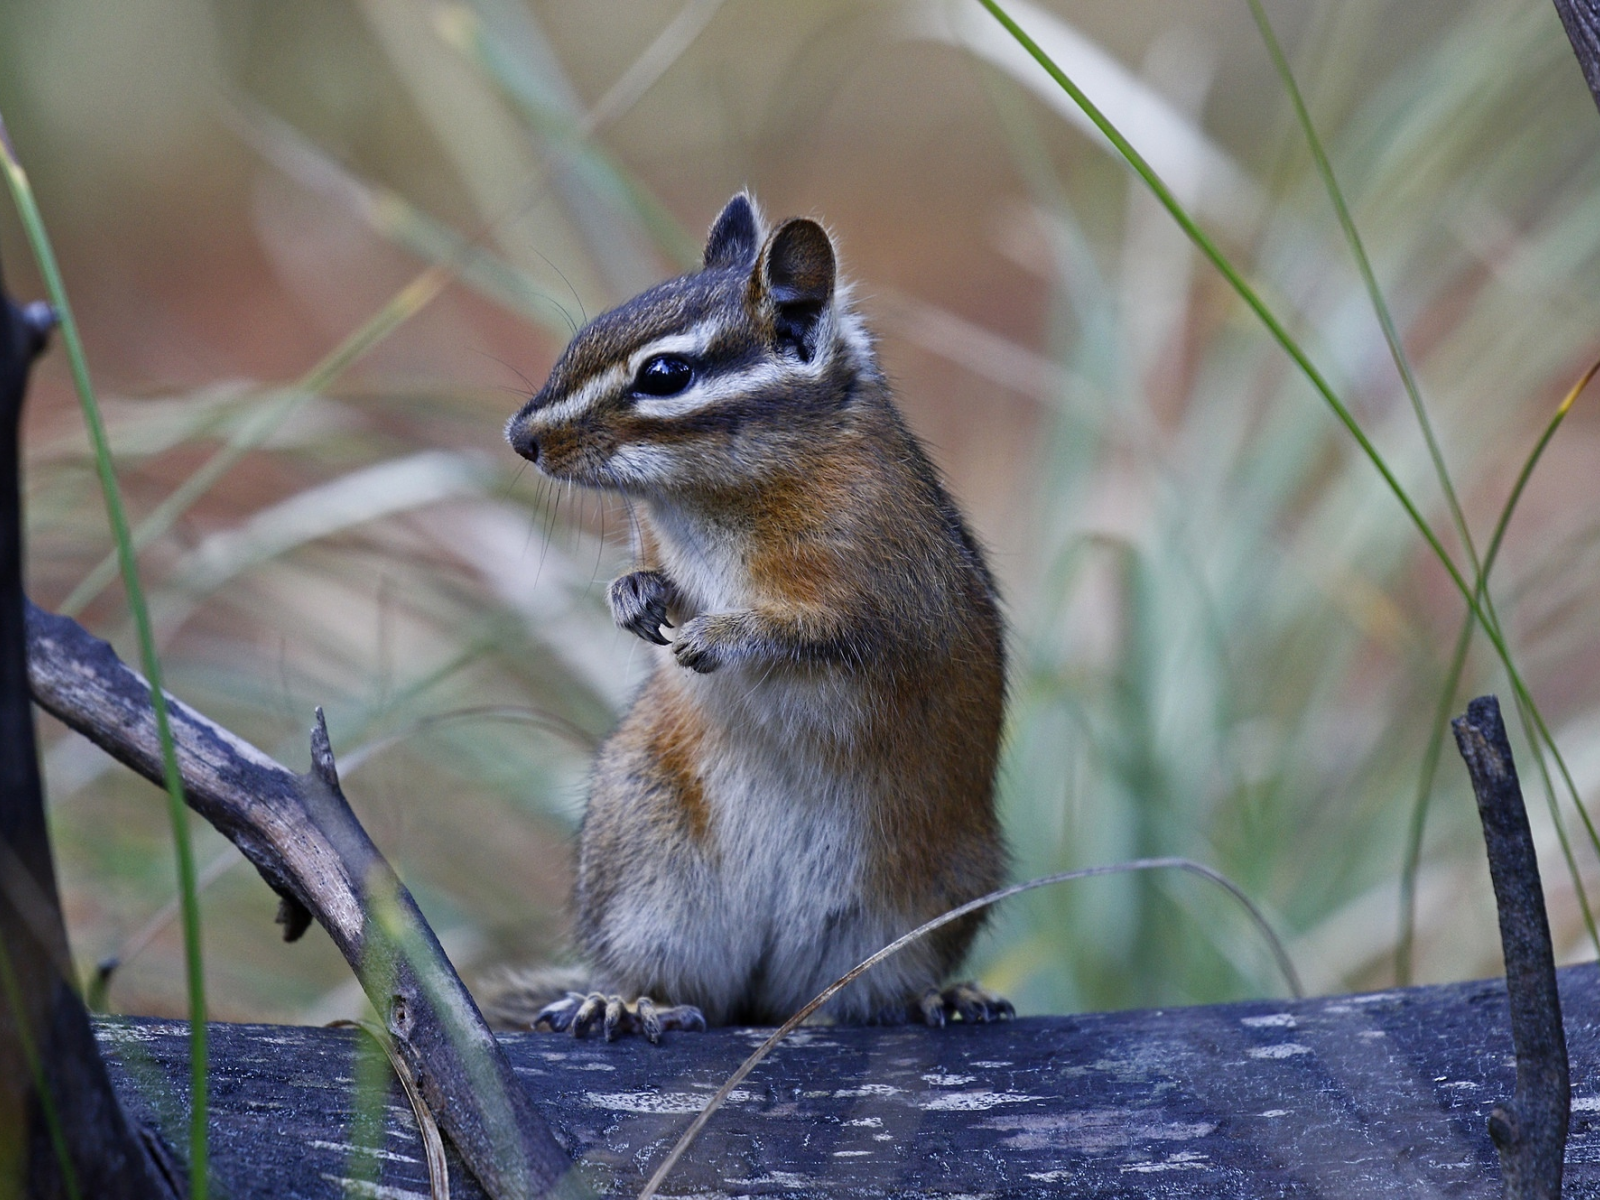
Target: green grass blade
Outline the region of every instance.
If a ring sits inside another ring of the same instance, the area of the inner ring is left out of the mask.
[[[1307,355],[1253,287],[1197,223],[1141,155],[1064,72],[994,0],[978,0],[1069,95],[1135,171],[1205,257],[1218,270],[1286,352],[1375,467],[1463,595],[1476,607],[1472,589],[1397,477],[1346,406]]]
[[[1073,100],[1141,178],[1199,250],[1224,277],[1304,375],[1371,462],[1453,582],[1502,663],[1530,729],[1530,744],[1543,765],[1541,746],[1548,747],[1596,849],[1600,853],[1600,839],[1557,746],[1514,661],[1488,602],[1480,603],[1478,586],[1470,585],[1416,505],[1355,418],[1296,341],[1247,280],[1200,227],[1149,164],[1083,92],[1001,7],[997,0],[979,0],[984,7]],[[1596,948],[1600,952],[1600,933],[1595,934]]]
[[[1474,619],[1469,611],[1459,634],[1426,753],[1410,820],[1400,882],[1400,928],[1396,951],[1396,980],[1402,984],[1410,983],[1415,931],[1416,882],[1420,867],[1421,849],[1436,771],[1453,702],[1464,667]],[[1479,596],[1488,605],[1487,582],[1521,497],[1539,461],[1580,394],[1600,371],[1598,359],[1567,393],[1524,462],[1498,518],[1480,569]],[[1540,749],[1538,732],[1519,702],[1519,714],[1523,717],[1525,734],[1535,754],[1587,930],[1600,951],[1600,935],[1554,799],[1554,789]]]
[[[0,117],[0,153],[8,185],[52,304],[59,318],[61,334],[93,449],[129,606],[136,626],[143,670],[150,687],[162,755],[181,897],[189,1011],[192,1097],[190,1135],[190,1197],[205,1200],[207,1193],[207,1053],[205,989],[194,859],[184,795],[163,685],[161,668],[119,486],[81,340],[55,256],[31,187]]]
[[[1434,717],[1407,831],[1407,839],[1402,859],[1399,906],[1400,919],[1395,958],[1396,983],[1405,986],[1412,982],[1416,914],[1416,889],[1428,813],[1445,737],[1470,645],[1474,621],[1469,612],[1463,620]]]
[[[702,244],[684,229],[671,212],[625,165],[595,140],[596,134],[620,118],[689,45],[721,6],[722,0],[691,0],[587,115],[570,110],[532,66],[488,34],[479,16],[465,5],[456,4],[440,7],[437,27],[442,37],[480,71],[516,108],[530,128],[555,142],[564,157],[554,159],[555,170],[574,170],[587,193],[630,214],[659,249],[685,270],[698,265]]]
[[[1479,571],[1478,559],[1467,522],[1396,325],[1378,283],[1369,258],[1285,54],[1259,0],[1248,0],[1255,22],[1287,92],[1315,163],[1361,276],[1425,442],[1458,535],[1476,575]]]
[[[1567,394],[1544,430],[1523,466],[1498,519],[1486,552],[1484,562],[1485,576],[1497,557],[1510,522],[1523,492],[1543,454],[1580,395],[1600,372],[1600,360],[1596,360]]]
[[[132,550],[135,555],[164,534],[246,454],[264,442],[307,400],[329,387],[342,373],[435,298],[454,277],[446,264],[427,267],[302,377],[238,428],[231,438],[158,505],[132,534]],[[102,592],[118,574],[120,546],[96,565],[58,607],[64,615],[76,615]]]

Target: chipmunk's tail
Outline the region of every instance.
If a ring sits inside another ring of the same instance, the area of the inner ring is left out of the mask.
[[[530,1029],[541,1010],[572,992],[592,991],[592,971],[582,964],[566,966],[519,967],[501,967],[481,977],[473,989],[474,995],[487,1022],[492,1029],[504,1031]]]

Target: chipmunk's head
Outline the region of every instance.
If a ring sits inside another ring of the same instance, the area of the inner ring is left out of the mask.
[[[507,424],[511,447],[555,478],[649,495],[714,490],[745,485],[775,467],[851,402],[858,373],[870,362],[870,348],[838,285],[834,245],[816,221],[793,217],[767,233],[752,199],[741,193],[730,200],[710,230],[702,269],[659,285],[593,320],[574,336],[543,387]]]

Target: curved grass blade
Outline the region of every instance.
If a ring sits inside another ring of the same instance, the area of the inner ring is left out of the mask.
[[[1203,255],[1218,270],[1286,352],[1376,468],[1460,590],[1476,606],[1471,590],[1455,563],[1374,444],[1326,379],[1252,286],[1197,223],[1140,154],[1094,104],[994,0],[978,0],[1074,100],[1146,184]]]
[[[431,1200],[450,1200],[448,1165],[442,1136],[437,1123],[421,1094],[420,1088],[408,1063],[396,1050],[387,1030],[375,1021],[343,1019],[330,1022],[330,1028],[354,1028],[366,1033],[378,1052],[385,1056],[408,1098],[424,1153],[429,1176]],[[359,1136],[354,1139],[353,1158],[364,1154],[375,1162],[383,1133],[385,1077],[362,1064],[357,1066],[356,1124],[370,1136],[370,1145],[364,1144]],[[376,1192],[376,1178],[366,1181]]]
[[[1396,979],[1401,984],[1410,983],[1416,916],[1416,889],[1423,839],[1437,765],[1440,760],[1445,732],[1464,666],[1474,621],[1470,611],[1464,618],[1440,700],[1409,825],[1400,886],[1400,930],[1396,953]],[[1488,578],[1503,543],[1510,522],[1532,473],[1580,394],[1600,371],[1598,359],[1568,392],[1527,457],[1501,511],[1481,565],[1479,594],[1486,597]],[[1553,790],[1535,740],[1530,738],[1539,761],[1558,832],[1573,880],[1587,930],[1600,950],[1600,936],[1585,889],[1574,863],[1559,814],[1554,811]]]
[[[152,511],[131,536],[134,555],[170,530],[181,516],[222,479],[243,456],[266,441],[307,400],[329,387],[342,373],[439,295],[454,277],[448,264],[427,267],[303,376],[241,425],[231,438]],[[96,565],[59,607],[61,614],[70,616],[82,611],[117,575],[120,547]]]
[[[1476,575],[1480,571],[1479,562],[1467,522],[1396,325],[1378,283],[1361,238],[1283,50],[1259,0],[1248,0],[1255,22],[1287,92],[1321,178],[1353,256],[1428,449],[1456,531]]]
[[[1239,901],[1264,937],[1295,999],[1303,998],[1303,988],[1285,948],[1257,906],[1238,886],[1219,872],[1193,860],[1180,857],[1160,857],[1059,872],[1000,889],[966,903],[928,921],[879,950],[832,983],[786,1021],[748,1057],[707,1102],[639,1193],[638,1200],[651,1200],[719,1106],[775,1046],[831,998],[865,972],[927,934],[962,917],[1019,894],[1055,884],[1093,877],[1158,870],[1182,870],[1215,883]]]
[[[194,1200],[207,1200],[207,1040],[205,990],[195,866],[187,812],[163,684],[161,667],[137,566],[135,551],[105,430],[88,369],[87,360],[53,249],[29,182],[0,117],[0,162],[46,289],[59,318],[61,334],[92,446],[128,603],[137,632],[143,670],[149,685],[161,748],[180,889],[190,1025],[191,1099],[189,1196]]]
[[[1196,222],[1140,154],[1063,71],[994,0],[978,0],[1071,97],[1137,173],[1197,247],[1229,283],[1301,371],[1373,465],[1450,578],[1503,664],[1530,734],[1529,742],[1542,763],[1541,745],[1548,747],[1593,844],[1600,853],[1600,838],[1560,752],[1513,659],[1488,601],[1480,603],[1478,586],[1471,585],[1359,423],[1292,336],[1251,285]]]

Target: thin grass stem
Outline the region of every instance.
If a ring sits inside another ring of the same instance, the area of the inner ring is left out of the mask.
[[[1315,365],[1250,284],[1197,223],[1141,155],[1087,96],[1008,14],[996,0],[978,0],[1003,27],[1071,98],[1136,172],[1196,246],[1229,283],[1309,381],[1379,473],[1453,583],[1498,655],[1520,704],[1525,707],[1538,738],[1529,737],[1536,756],[1541,756],[1541,742],[1549,749],[1598,853],[1600,840],[1564,760],[1515,663],[1490,606],[1479,601],[1480,571],[1471,585],[1364,430]],[[1600,932],[1593,932],[1596,948],[1600,952]],[[1574,874],[1574,885],[1582,892],[1581,879]]]
[[[281,425],[311,398],[328,387],[352,365],[433,300],[454,277],[448,265],[437,265],[426,268],[305,374],[241,426],[233,436],[157,506],[134,532],[132,544],[135,554],[168,532],[177,521],[249,452],[265,442]],[[59,606],[61,614],[74,616],[94,600],[116,576],[119,551],[115,550],[94,567]]]
[[[374,1020],[346,1020],[331,1022],[331,1028],[350,1028],[366,1033],[371,1043],[365,1055],[357,1048],[357,1100],[353,1123],[359,1134],[369,1140],[352,1146],[352,1164],[358,1152],[366,1156],[370,1165],[370,1179],[352,1170],[351,1175],[376,1192],[380,1158],[386,1131],[384,1116],[388,1074],[383,1069],[385,1061],[401,1084],[410,1104],[429,1174],[431,1200],[449,1200],[451,1193],[443,1139],[438,1126],[404,1057],[399,1054],[388,1031]]]
[[[1435,775],[1448,722],[1464,668],[1474,622],[1470,611],[1464,618],[1435,718],[1409,826],[1401,874],[1400,927],[1396,953],[1396,980],[1402,984],[1410,983],[1415,926],[1416,883],[1420,866],[1421,848]],[[1536,466],[1577,399],[1600,370],[1597,359],[1567,393],[1525,461],[1499,515],[1479,572],[1479,595],[1487,598],[1488,578],[1502,546],[1510,521]],[[1599,950],[1600,940],[1586,894],[1574,867],[1574,882],[1586,925]],[[1560,815],[1554,809],[1551,783],[1536,740],[1530,737],[1557,823],[1561,831]]]
[[[1475,573],[1479,574],[1479,562],[1470,531],[1401,338],[1343,194],[1282,47],[1259,0],[1248,0],[1255,22],[1287,92],[1315,163],[1361,276],[1428,449],[1455,528]]]
[[[1438,766],[1441,759],[1445,732],[1454,709],[1454,701],[1464,669],[1475,623],[1469,612],[1463,620],[1434,716],[1408,826],[1400,880],[1399,921],[1395,961],[1396,982],[1403,986],[1411,984],[1416,920],[1416,893],[1425,828]]]
[[[207,1200],[207,1041],[205,989],[196,875],[188,817],[159,658],[118,481],[81,338],[48,234],[28,179],[0,117],[0,152],[9,188],[44,283],[59,320],[61,334],[93,450],[129,608],[135,624],[144,674],[148,681],[161,749],[181,900],[190,1027],[191,1097],[189,1194],[192,1200]]]

